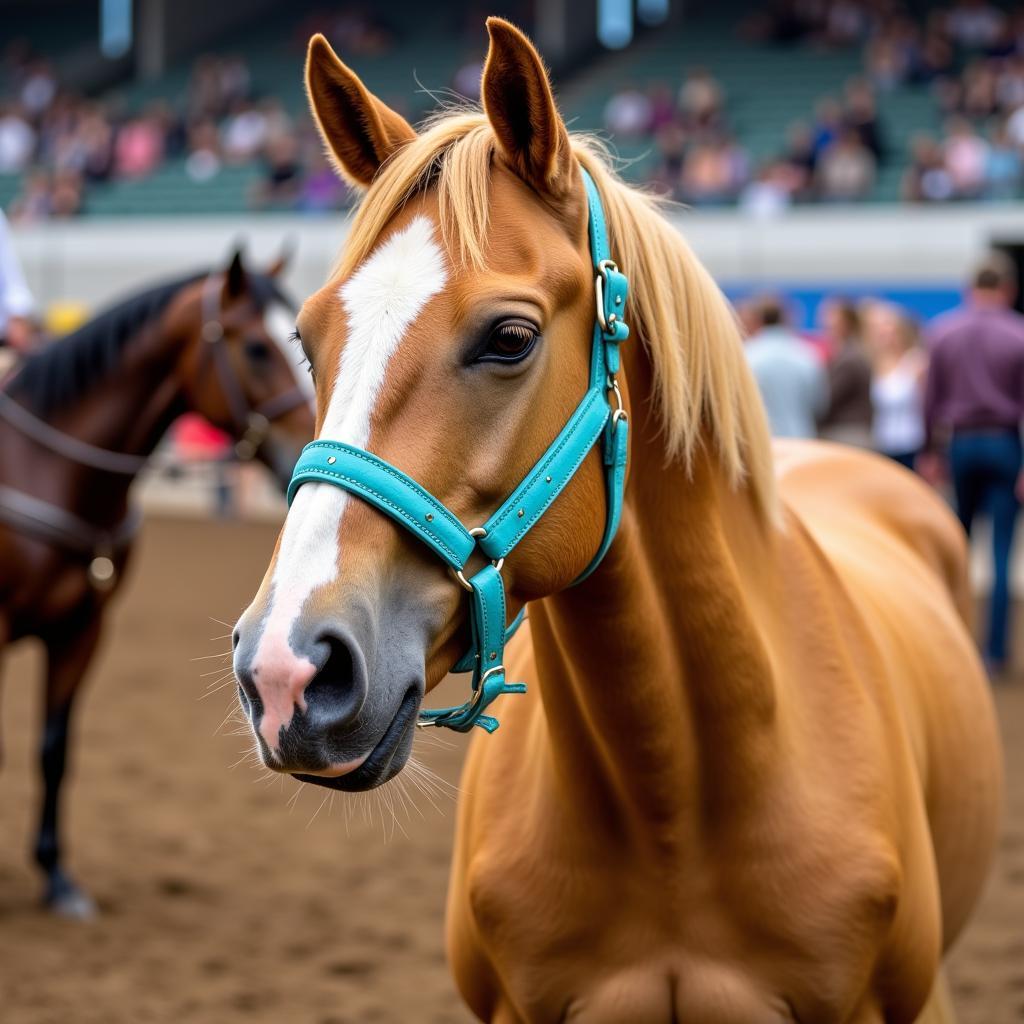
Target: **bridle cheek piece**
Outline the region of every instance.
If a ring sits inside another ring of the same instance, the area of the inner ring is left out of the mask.
[[[623,318],[629,282],[609,257],[606,223],[600,196],[592,177],[581,168],[588,200],[590,249],[595,270],[596,311],[588,389],[564,428],[514,491],[482,526],[467,529],[442,503],[402,471],[368,451],[341,442],[317,439],[306,446],[297,462],[288,491],[289,505],[302,485],[312,481],[332,484],[366,501],[407,529],[446,563],[469,594],[472,647],[451,669],[456,672],[472,672],[472,695],[464,704],[450,708],[421,710],[418,724],[468,732],[475,724],[492,733],[499,725],[497,718],[484,712],[500,694],[525,692],[525,684],[505,681],[504,646],[524,619],[523,611],[507,627],[505,592],[501,571],[505,559],[572,479],[595,444],[602,441],[608,506],[604,534],[597,552],[576,583],[590,575],[602,561],[616,533],[621,516],[628,451],[628,421],[617,380],[620,363],[619,345],[630,336]],[[464,570],[469,558],[478,550],[491,561],[467,580]]]
[[[308,401],[305,394],[298,385],[273,396],[254,409],[249,403],[226,348],[226,334],[221,320],[220,283],[216,275],[211,274],[204,283],[201,300],[202,316],[201,338],[204,343],[204,365],[208,356],[228,407],[237,438],[234,447],[235,454],[241,461],[249,461],[255,457],[266,440],[273,421]]]

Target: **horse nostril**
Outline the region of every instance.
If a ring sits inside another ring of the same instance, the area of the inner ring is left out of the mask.
[[[361,659],[355,647],[348,639],[336,632],[324,632],[318,638],[316,645],[327,648],[327,655],[320,668],[305,689],[305,697],[310,713],[321,714],[336,721],[354,717],[360,709],[364,698]]]

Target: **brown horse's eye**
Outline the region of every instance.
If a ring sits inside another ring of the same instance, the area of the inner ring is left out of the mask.
[[[265,365],[271,361],[272,353],[270,345],[264,340],[257,338],[250,338],[245,341],[244,346],[244,354],[249,362],[256,365]]]
[[[518,320],[511,320],[500,323],[492,330],[484,350],[479,357],[479,361],[486,362],[516,363],[525,358],[533,349],[540,336],[535,327],[526,321]]]

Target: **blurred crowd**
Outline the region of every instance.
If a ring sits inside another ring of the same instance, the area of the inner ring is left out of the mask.
[[[1008,11],[981,0],[959,0],[924,17],[913,17],[899,0],[782,0],[752,15],[739,29],[744,38],[766,45],[829,51],[858,48],[864,61],[861,73],[847,82],[841,94],[818,97],[805,118],[792,124],[773,155],[757,164],[730,127],[729,100],[721,83],[704,67],[685,68],[678,82],[630,83],[611,98],[604,112],[605,127],[618,139],[650,140],[658,157],[650,176],[660,190],[691,205],[711,205],[738,202],[756,212],[771,212],[802,201],[854,201],[870,197],[881,166],[893,162],[906,167],[901,187],[902,198],[914,202],[1011,198],[1020,194],[1024,163],[1024,7]],[[909,139],[886,136],[884,113],[887,94],[903,86],[929,90],[942,132],[917,134]]]
[[[780,437],[819,438],[874,450],[922,476],[933,485],[950,485],[961,522],[969,534],[979,515],[991,519],[994,578],[985,655],[994,674],[1004,670],[1009,656],[1008,614],[1011,552],[1018,509],[1024,500],[1024,454],[1021,431],[1024,424],[1024,317],[1013,309],[1018,287],[1016,268],[1005,254],[993,253],[974,270],[963,305],[922,326],[904,309],[888,301],[834,297],[821,306],[817,333],[803,336],[789,325],[784,304],[773,295],[747,301],[737,308],[746,333],[746,355],[760,390],[773,434]]]
[[[14,44],[3,57],[0,109],[0,175],[22,174],[22,187],[7,211],[12,220],[20,222],[75,215],[87,206],[90,186],[111,181],[131,181],[149,177],[173,160],[181,163],[189,179],[200,184],[213,180],[226,167],[256,164],[261,168],[248,195],[249,205],[314,212],[341,208],[349,202],[348,192],[327,163],[308,117],[293,118],[277,99],[255,95],[249,66],[237,56],[203,56],[194,63],[186,90],[178,106],[160,99],[131,111],[116,97],[94,99],[64,88],[51,63]]]

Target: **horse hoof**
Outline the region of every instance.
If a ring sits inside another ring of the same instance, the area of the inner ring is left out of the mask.
[[[89,921],[95,919],[98,913],[96,906],[91,898],[70,881],[62,879],[59,883],[52,885],[45,901],[47,909],[54,915],[65,919],[81,921]]]

